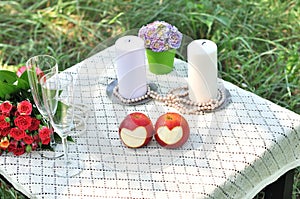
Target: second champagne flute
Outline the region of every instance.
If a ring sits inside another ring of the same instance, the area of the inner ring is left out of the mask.
[[[67,136],[72,134],[70,133],[74,125],[74,107],[73,78],[71,74],[65,73],[60,73],[54,76],[49,74],[42,77],[40,81],[41,85],[44,103],[46,109],[50,119],[50,121],[56,133],[61,137],[62,141],[63,148],[64,154],[64,159],[60,158],[56,159],[55,165],[56,175],[64,177],[71,177],[80,173],[83,168],[81,160],[78,157],[79,154],[73,152],[71,158],[68,152],[68,145]],[[74,135],[73,131],[72,135]]]

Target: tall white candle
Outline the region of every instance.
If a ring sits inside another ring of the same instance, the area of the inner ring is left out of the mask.
[[[144,42],[142,38],[135,36],[129,35],[119,38],[115,43],[116,55],[116,59],[115,61],[117,69],[117,75],[119,90],[120,95],[125,98],[129,99],[136,98],[142,96],[146,93],[147,89],[146,69],[145,56],[145,51]]]
[[[211,99],[216,99],[218,91],[217,88],[217,72],[218,74],[217,65],[217,45],[213,41],[202,39],[193,41],[189,44],[187,48],[188,68],[188,75],[189,95],[190,99],[197,102],[203,103],[207,102]]]

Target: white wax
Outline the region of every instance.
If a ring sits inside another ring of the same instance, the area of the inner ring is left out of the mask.
[[[188,75],[189,95],[190,99],[197,102],[203,103],[207,102],[211,99],[216,99],[218,94],[217,81],[217,72],[218,74],[217,65],[217,45],[213,41],[202,39],[193,41],[189,44],[187,48],[188,68]]]
[[[140,37],[134,36],[128,35],[130,36],[125,36],[120,38],[115,42],[116,54],[116,58],[115,62],[117,69],[117,78],[118,80],[119,92],[123,98],[131,99],[142,96],[146,93],[147,89],[146,69],[145,56],[145,52],[144,41]]]

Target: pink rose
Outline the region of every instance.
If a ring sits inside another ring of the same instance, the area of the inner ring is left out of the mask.
[[[43,145],[48,145],[49,144],[51,140],[50,137],[46,137],[48,138],[45,138],[41,140]]]
[[[41,127],[43,128],[39,130],[39,136],[43,145],[47,145],[49,144],[51,139],[50,140],[50,136],[52,132],[49,128],[44,126],[45,127]]]
[[[16,74],[18,77],[22,77],[21,76],[27,69],[27,67],[25,66],[23,66],[19,68]],[[44,74],[43,72],[40,68],[36,68],[36,73],[38,77],[39,80]]]
[[[13,152],[15,156],[19,156],[25,153],[25,146],[21,146],[14,148],[15,149],[11,152]]]
[[[0,129],[0,137],[3,136],[3,137],[7,136],[10,132],[11,128],[9,126],[8,128]]]
[[[46,140],[44,139],[50,138],[50,134],[52,133],[50,129],[44,126],[39,130],[39,136],[41,140]]]
[[[17,149],[18,143],[18,141],[14,140],[11,140],[9,145],[7,149],[8,149],[9,152],[12,152],[16,147]]]
[[[36,119],[37,118],[32,118],[31,125],[28,130],[31,131],[39,130],[38,129],[40,124],[40,120]]]
[[[14,121],[14,123],[20,130],[24,130],[23,131],[28,129],[31,125],[32,118],[29,116],[24,115],[26,116],[19,115],[21,116],[16,117]]]
[[[19,103],[18,103],[17,107],[17,111],[18,111],[20,115],[30,115],[32,111],[32,105],[29,101],[25,100],[23,101]]]
[[[33,143],[34,140],[33,137],[25,133],[25,135],[23,139],[24,142],[29,145]]]
[[[25,131],[21,130],[17,128],[13,128],[10,130],[10,134],[12,138],[13,137],[15,140],[19,141],[24,138],[26,134]]]
[[[23,66],[19,68],[16,74],[18,77],[22,77],[21,76],[26,70],[26,66]]]
[[[0,115],[0,129],[5,129],[9,127],[10,127],[10,123],[9,120],[10,122],[9,118],[3,115]]]
[[[13,106],[12,105],[9,101],[7,101],[3,102],[0,106],[0,110],[2,111],[2,114],[9,115],[10,111],[11,111]]]

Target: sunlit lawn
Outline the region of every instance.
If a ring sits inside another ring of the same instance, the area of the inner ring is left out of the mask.
[[[208,0],[198,1],[187,0],[167,1],[163,0],[151,1],[142,0],[110,1],[83,0],[65,1],[60,0],[56,1],[43,0],[39,1],[27,0],[17,1],[0,1],[0,67],[9,68],[23,65],[29,57],[39,54],[49,54],[58,58],[61,70],[71,66],[86,58],[93,48],[106,39],[130,29],[139,28],[143,25],[156,20],[164,20],[178,27],[185,34],[195,39],[207,38],[216,42],[218,46],[219,74],[222,78],[291,110],[300,114],[300,60],[299,56],[300,42],[300,1],[296,0],[285,1],[273,0],[250,0],[212,1]],[[300,196],[300,177],[297,171],[294,186],[294,197]],[[20,196],[13,191],[7,189],[5,184],[1,183],[2,196],[6,189],[12,198]]]

